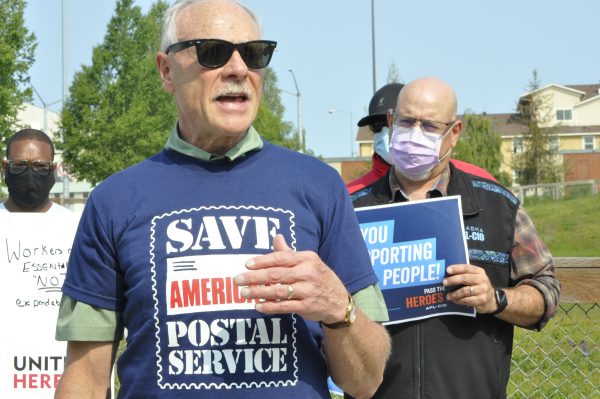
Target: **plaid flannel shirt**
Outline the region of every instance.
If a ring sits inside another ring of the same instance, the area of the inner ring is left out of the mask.
[[[517,211],[513,247],[511,253],[511,280],[515,282],[515,286],[526,284],[536,288],[542,294],[545,305],[545,313],[536,324],[524,328],[541,330],[544,326],[556,313],[559,303],[560,286],[555,273],[555,264],[551,253],[539,236],[531,219],[523,208],[519,207]],[[450,179],[450,170],[448,166],[438,179],[433,189],[427,192],[427,198],[447,196],[447,189]],[[397,195],[408,201],[408,197],[404,191],[400,181],[396,178],[395,173],[389,173],[389,180],[392,196],[391,202],[395,201]]]

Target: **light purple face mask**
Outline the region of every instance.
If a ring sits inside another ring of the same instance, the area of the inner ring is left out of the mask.
[[[444,135],[423,132],[419,127],[405,128],[395,126],[393,132],[390,144],[390,151],[392,159],[397,170],[404,176],[410,180],[415,181],[419,181],[427,179],[430,175],[432,170],[451,152],[451,148],[441,159],[439,153],[442,140],[451,130],[450,128]]]

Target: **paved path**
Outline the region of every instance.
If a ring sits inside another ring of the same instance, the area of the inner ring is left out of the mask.
[[[575,268],[600,268],[600,257],[554,257],[556,266],[562,268],[566,267]]]
[[[556,272],[561,286],[561,303],[600,303],[600,257],[556,257],[555,261],[557,268]]]

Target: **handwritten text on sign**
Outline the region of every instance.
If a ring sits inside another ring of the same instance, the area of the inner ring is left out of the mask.
[[[0,301],[3,311],[3,319],[10,322],[4,330],[0,342],[0,398],[52,398],[56,386],[64,368],[65,343],[55,341],[54,336],[62,285],[65,279],[70,251],[78,220],[76,214],[45,214],[5,213],[0,215],[0,269],[6,282],[0,293]]]

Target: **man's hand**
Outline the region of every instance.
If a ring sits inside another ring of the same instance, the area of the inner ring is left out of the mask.
[[[274,252],[253,258],[246,262],[246,266],[250,271],[236,276],[234,281],[239,286],[244,286],[240,291],[241,296],[248,299],[263,299],[255,305],[257,311],[268,314],[295,313],[306,319],[321,321],[328,324],[342,321],[345,317],[346,308],[348,304],[348,293],[342,282],[332,270],[322,261],[316,253],[309,251],[296,252],[288,247],[282,235],[276,235],[273,240]]]
[[[465,264],[456,264],[448,267],[447,272],[450,276],[444,279],[443,285],[447,287],[460,285],[464,286],[452,292],[447,293],[446,299],[457,304],[471,306],[475,308],[478,313],[490,313],[495,311],[497,307],[494,290],[488,277],[484,269],[477,266]]]
[[[332,324],[345,319],[348,302],[348,292],[336,274],[312,251],[295,252],[288,247],[283,236],[277,234],[273,240],[274,252],[253,258],[246,262],[246,267],[250,270],[235,277],[236,284],[243,287],[240,292],[244,298],[263,299],[256,304],[256,311],[268,314],[295,313],[306,319]],[[375,393],[382,380],[384,367],[390,352],[390,339],[384,327],[372,321],[357,308],[357,317],[351,327],[337,329],[323,328],[324,343],[323,347],[326,355],[327,367],[336,384],[353,397],[360,398],[369,398]]]

